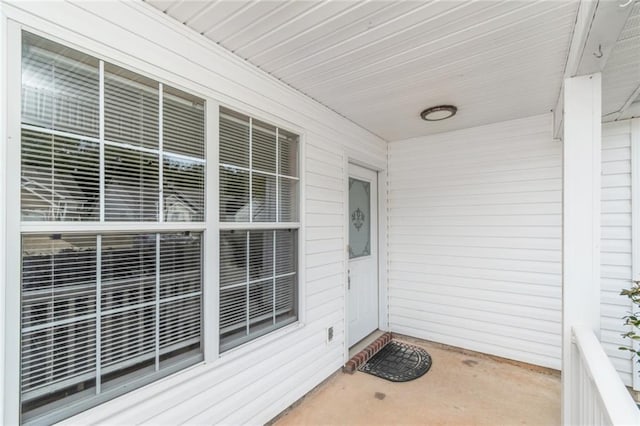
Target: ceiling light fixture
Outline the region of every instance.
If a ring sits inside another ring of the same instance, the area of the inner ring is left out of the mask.
[[[457,112],[457,107],[450,105],[440,105],[432,107],[423,110],[420,114],[421,118],[426,121],[439,121],[447,119],[453,117]]]

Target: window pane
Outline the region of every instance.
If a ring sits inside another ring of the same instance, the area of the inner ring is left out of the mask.
[[[102,287],[101,302],[103,311],[118,308],[123,308],[155,300],[156,294],[156,234],[119,234],[102,236]]]
[[[255,120],[253,120],[252,133],[252,144],[251,148],[252,152],[252,169],[262,171],[273,173],[276,173],[276,131],[275,127]]]
[[[273,278],[269,280],[251,283],[249,287],[249,318],[250,322],[249,333],[255,333],[268,328],[272,328],[274,324],[274,283]]]
[[[83,136],[99,137],[99,81],[98,60],[90,56],[23,31],[22,66],[22,123],[74,133]]]
[[[160,324],[159,335],[160,363],[161,367],[174,364],[189,356],[202,353],[201,336],[201,296],[192,296],[185,298],[161,303],[160,308]]]
[[[99,219],[99,148],[96,142],[62,137],[23,129],[21,145],[21,203],[22,221],[70,221],[75,220],[90,221]]]
[[[201,325],[202,265],[202,233],[175,233],[160,235],[160,287],[159,350],[160,364],[162,368],[180,361],[186,357],[202,353],[201,340]]]
[[[221,166],[220,171],[220,220],[224,222],[248,222],[250,213],[249,198],[249,177],[247,172],[231,167],[225,166]]]
[[[220,342],[221,350],[225,350],[237,345],[239,340],[247,335],[246,327],[247,309],[247,290],[246,285],[226,288],[220,289]]]
[[[273,251],[274,246],[273,239],[273,235],[274,231],[268,230],[270,231],[249,231],[249,264],[250,280],[252,281],[272,277],[274,264]]]
[[[166,222],[189,222],[204,221],[204,164],[199,162],[169,155],[165,155],[163,162],[163,188],[164,218]]]
[[[233,112],[224,108],[220,108],[220,122],[219,126],[220,138],[220,163],[247,168],[249,167],[249,117]]]
[[[282,230],[276,230],[276,275],[292,273],[297,271],[297,255],[298,251],[297,246],[297,230],[291,229],[286,229]]]
[[[74,399],[90,396],[95,393],[95,363],[96,327],[95,322],[96,304],[96,237],[91,235],[56,234],[52,235],[24,235],[22,241],[22,272],[21,295],[22,303],[21,370],[21,395],[23,420],[31,419],[33,410],[39,409],[46,410],[62,406]]]
[[[349,254],[350,258],[355,258],[370,255],[371,251],[370,242],[371,213],[370,192],[370,184],[371,183],[353,178],[349,178],[349,207],[350,211],[349,236]]]
[[[299,206],[299,181],[283,177],[279,177],[279,201],[278,205],[279,209],[279,222],[295,222],[299,221],[298,204]]]
[[[103,314],[101,321],[101,355],[102,373],[101,380],[103,384],[103,388],[108,389],[121,386],[126,382],[154,372],[155,368],[155,306],[151,305]]]
[[[275,305],[276,319],[276,323],[288,323],[297,319],[297,275],[289,275],[291,276],[280,277],[276,279],[276,307]]]
[[[125,235],[102,236],[102,292],[101,296],[102,314],[101,350],[102,382],[112,382],[109,386],[116,386],[128,375],[137,372],[132,378],[140,374],[140,370],[152,372],[155,364],[155,315],[156,283],[156,234],[125,234]]]
[[[158,221],[157,211],[159,198],[158,177],[159,173],[158,156],[154,154],[110,146],[105,146],[105,218],[109,221]]]
[[[279,174],[296,177],[298,176],[298,154],[299,136],[281,129],[279,129],[279,155],[278,159],[279,163]]]
[[[156,149],[158,148],[159,131],[159,102],[158,83],[152,80],[110,64],[105,64],[104,91],[105,101],[105,138],[110,141],[131,144],[142,147]]]
[[[202,273],[201,244],[201,234],[197,233],[175,233],[173,234],[161,234],[160,239],[160,298],[164,299],[177,296],[189,295],[195,293],[201,292]]]
[[[276,222],[276,176],[266,175],[256,173],[252,173],[252,204],[253,222]]]
[[[204,136],[205,132],[204,119],[205,121],[204,101],[201,99],[172,88],[165,86],[163,96],[163,151],[173,153],[204,159]]]
[[[247,281],[247,231],[220,231],[220,283],[221,287],[242,283]]]

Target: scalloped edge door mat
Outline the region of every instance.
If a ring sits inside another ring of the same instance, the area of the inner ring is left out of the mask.
[[[432,364],[431,356],[424,349],[398,341],[393,340],[386,345],[363,365],[358,370],[368,373],[393,382],[403,382],[416,379],[428,372]]]

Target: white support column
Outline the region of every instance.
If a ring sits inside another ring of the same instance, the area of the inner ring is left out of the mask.
[[[600,234],[601,148],[601,74],[597,73],[589,75],[565,79],[564,85],[563,202],[563,307],[562,408],[563,424],[567,425],[574,424],[571,417],[571,404],[577,401],[579,395],[572,395],[570,385],[574,379],[571,367],[575,365],[572,348],[571,327],[578,324],[590,327],[599,339],[600,333]]]
[[[640,197],[637,196],[640,190],[640,118],[633,118],[630,123],[631,137],[631,161],[632,165],[631,169],[632,213],[632,281],[640,281]],[[636,361],[637,360],[634,356],[630,361],[632,364],[632,388],[636,391],[640,391],[640,370]],[[640,341],[632,339],[631,344],[634,350],[640,350]],[[634,311],[633,303],[629,302],[629,312]]]
[[[5,418],[4,412],[4,406],[5,400],[4,396],[5,370],[5,331],[6,324],[4,315],[6,300],[5,287],[6,289],[6,254],[7,250],[6,225],[6,181],[7,149],[8,135],[6,130],[7,126],[7,111],[8,107],[7,98],[7,44],[8,36],[7,19],[0,3],[0,423],[3,423]]]

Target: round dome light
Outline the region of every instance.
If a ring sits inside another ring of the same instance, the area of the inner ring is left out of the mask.
[[[457,107],[450,105],[439,105],[423,110],[420,114],[421,118],[426,121],[439,121],[447,119],[453,117],[457,111]]]

